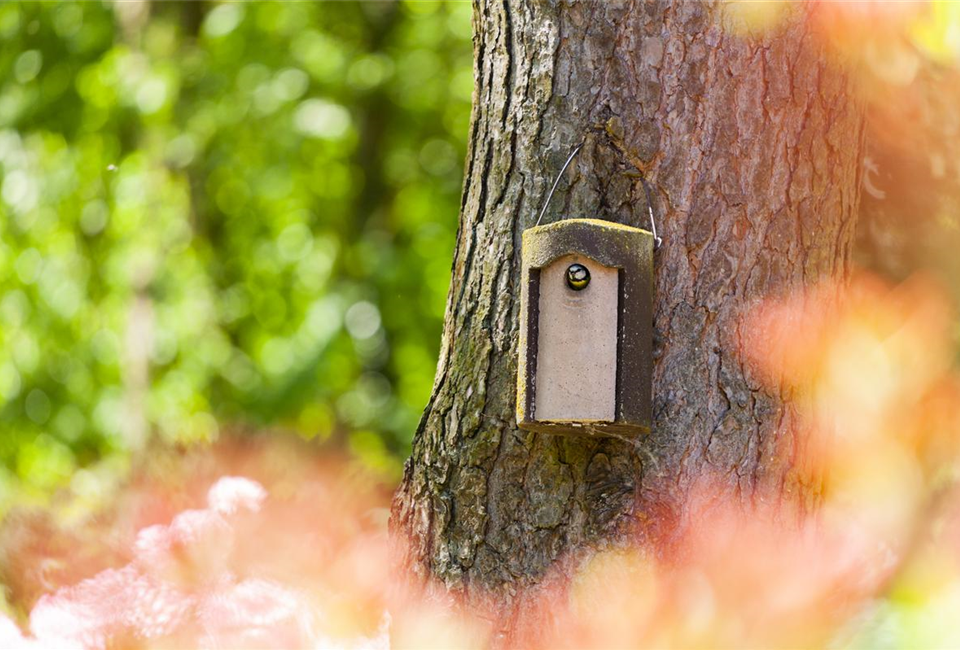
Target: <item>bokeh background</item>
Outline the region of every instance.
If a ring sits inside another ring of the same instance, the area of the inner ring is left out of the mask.
[[[42,505],[64,489],[94,507],[124,479],[133,457],[158,445],[189,446],[247,432],[283,432],[339,449],[389,479],[397,477],[433,379],[451,263],[472,90],[469,2],[284,3],[130,2],[26,3],[0,5],[0,374],[0,518],[15,505]]]
[[[407,647],[485,647],[475,611],[453,623],[388,576],[387,506],[433,381],[455,237],[473,82],[469,2],[101,2],[4,2],[0,13],[0,646],[32,648],[68,633],[89,647],[124,647],[134,634],[149,647],[199,647],[190,622],[209,614],[208,647],[279,647],[302,630],[300,612],[318,614],[306,647],[356,647],[357,638],[385,640],[384,611]],[[862,203],[852,279],[761,306],[756,363],[794,391],[812,435],[799,467],[822,480],[817,521],[784,529],[782,512],[732,512],[704,487],[704,535],[691,534],[680,573],[637,550],[602,553],[579,569],[570,592],[531,606],[571,613],[547,646],[901,647],[960,647],[960,377],[956,365],[960,293],[960,4],[940,2],[812,2],[811,37],[828,39],[831,53],[851,63],[857,96],[867,114]],[[806,2],[724,3],[724,30],[743,39],[770,32]],[[853,611],[836,607],[837,594],[849,596]],[[837,311],[832,297],[843,291],[848,304]],[[159,593],[173,610],[154,607]],[[330,644],[319,633],[348,640]]]

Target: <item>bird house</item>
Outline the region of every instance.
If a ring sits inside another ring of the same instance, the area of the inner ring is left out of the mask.
[[[608,435],[631,438],[650,431],[651,408],[653,257],[654,236],[645,230],[595,219],[569,219],[527,229],[522,235],[522,273],[518,375],[517,422],[521,429],[579,435]]]

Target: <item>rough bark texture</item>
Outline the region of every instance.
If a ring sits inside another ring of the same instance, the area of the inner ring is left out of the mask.
[[[859,198],[863,117],[845,74],[831,63],[801,12],[763,38],[742,38],[725,31],[721,7],[692,1],[574,2],[508,0],[474,5],[476,91],[457,247],[438,372],[394,506],[392,529],[409,540],[408,563],[423,575],[435,576],[454,589],[492,588],[505,599],[537,581],[566,553],[616,542],[629,532],[666,545],[685,521],[684,499],[699,476],[711,475],[742,501],[795,494],[816,496],[815,486],[802,486],[789,451],[803,443],[790,429],[791,408],[779,391],[764,387],[742,360],[742,314],[759,300],[799,288],[847,269]],[[587,142],[558,190],[544,223],[566,216],[600,218],[646,228],[646,202],[641,177],[648,179],[663,244],[655,257],[654,430],[637,448],[621,440],[572,438],[524,432],[514,426],[521,231],[533,225],[552,180],[575,143]]]

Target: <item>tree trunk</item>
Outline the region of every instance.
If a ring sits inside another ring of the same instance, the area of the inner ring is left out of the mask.
[[[419,575],[437,577],[453,590],[493,590],[505,603],[522,588],[536,584],[562,555],[615,542],[630,534],[666,546],[686,522],[685,500],[697,478],[708,475],[730,489],[729,496],[746,504],[759,497],[816,499],[816,485],[805,485],[791,457],[780,452],[804,443],[791,424],[791,407],[779,390],[761,384],[742,356],[743,313],[759,301],[847,272],[859,199],[863,119],[846,74],[830,60],[802,8],[794,9],[772,33],[746,38],[725,30],[724,7],[689,1],[559,2],[507,0],[474,4],[475,97],[459,231],[437,375],[393,509],[392,529],[409,542],[406,560]],[[566,217],[599,218],[647,228],[647,205],[641,177],[647,179],[663,243],[655,259],[654,420],[651,434],[636,446],[622,440],[563,437],[517,430],[515,413],[521,232],[533,225],[554,178],[569,152],[582,139],[586,144],[559,187],[543,223]]]

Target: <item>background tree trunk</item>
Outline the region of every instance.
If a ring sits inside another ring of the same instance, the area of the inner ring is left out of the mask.
[[[745,504],[760,496],[816,498],[816,486],[804,485],[789,453],[804,443],[791,426],[791,408],[778,391],[762,385],[742,359],[742,314],[758,301],[846,272],[859,202],[863,117],[845,73],[831,62],[800,8],[772,33],[747,39],[725,31],[722,6],[689,2],[551,2],[510,0],[475,4],[475,98],[459,232],[438,372],[394,506],[392,529],[410,542],[407,560],[416,573],[435,576],[454,589],[492,588],[507,602],[519,589],[536,583],[564,553],[616,542],[629,532],[666,546],[686,522],[685,499],[697,478],[709,473]],[[654,431],[636,447],[616,439],[568,438],[520,431],[514,426],[521,231],[533,225],[551,182],[574,145],[585,137],[586,145],[562,182],[544,223],[566,216],[600,218],[646,228],[646,202],[640,176],[649,179],[663,244],[656,257]]]

